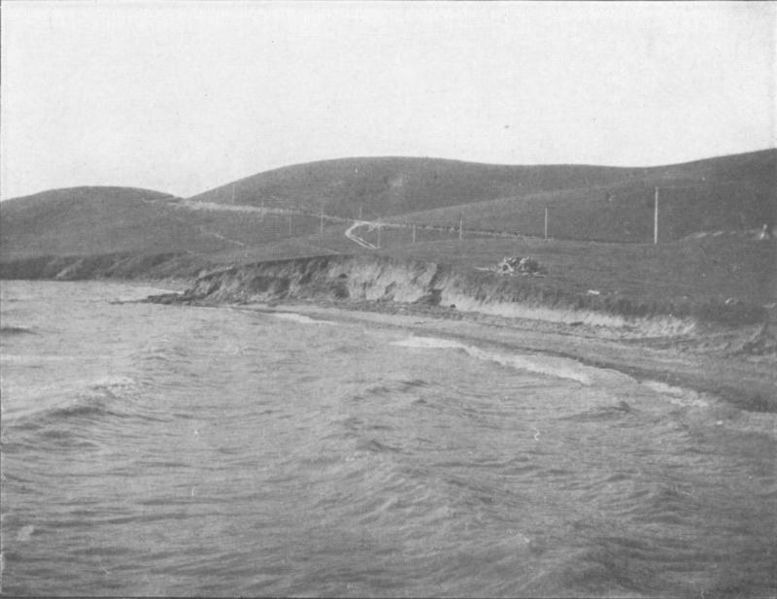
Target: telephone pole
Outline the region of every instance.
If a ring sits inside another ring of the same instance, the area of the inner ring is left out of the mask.
[[[544,239],[547,240],[548,238],[548,209],[549,208],[545,207],[544,214]]]
[[[654,245],[658,244],[658,225],[659,203],[659,188],[655,186],[654,203],[654,228],[653,241]]]
[[[463,216],[460,215],[459,224],[459,240],[462,240],[463,238]]]

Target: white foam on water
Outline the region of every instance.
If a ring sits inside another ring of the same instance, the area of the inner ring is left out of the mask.
[[[17,541],[24,542],[28,541],[31,537],[35,529],[34,525],[26,525],[21,528],[17,534]]]
[[[412,337],[391,343],[396,346],[426,349],[458,349],[477,359],[494,362],[507,367],[548,376],[575,381],[584,385],[592,385],[592,378],[584,371],[586,367],[570,359],[547,356],[540,356],[505,354],[483,350],[475,346],[467,345],[457,341],[438,338],[420,337]]]
[[[276,318],[277,318],[302,324],[313,324],[334,325],[335,323],[330,321],[314,319],[304,315],[291,312],[274,312],[270,314]]]
[[[700,394],[688,389],[673,386],[657,381],[645,380],[642,384],[661,395],[670,403],[685,407],[709,407],[709,402],[701,397]]]
[[[438,338],[424,337],[410,337],[399,341],[392,342],[391,345],[403,347],[418,348],[432,348],[455,349],[463,349],[466,347],[461,343],[456,341]]]

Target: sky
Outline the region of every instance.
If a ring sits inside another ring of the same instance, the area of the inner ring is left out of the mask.
[[[147,188],[186,197],[264,170],[311,161],[354,156],[425,156],[504,164],[576,163],[646,167],[774,147],[777,143],[777,45],[777,2],[570,2],[198,2],[18,1],[2,3],[0,106],[0,197],[5,199],[49,189],[85,185],[115,185]]]

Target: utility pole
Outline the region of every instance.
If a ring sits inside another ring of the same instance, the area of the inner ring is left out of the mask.
[[[380,224],[378,224],[377,229],[377,244],[376,246],[379,250],[381,246],[381,229]]]
[[[459,225],[459,240],[462,240],[463,238],[463,218],[460,214]]]
[[[363,220],[363,205],[360,205],[359,210],[359,219],[360,221]]]
[[[544,239],[547,240],[548,238],[548,209],[549,208],[545,207],[544,214]]]
[[[416,226],[414,223],[412,226],[412,243],[415,244],[416,242]]]
[[[659,194],[659,188],[655,186],[654,205],[654,228],[653,241],[654,245],[658,243],[658,228]]]
[[[233,205],[235,202],[235,185],[233,182],[232,189],[232,196],[231,201]]]
[[[292,223],[293,213],[291,212],[289,212],[288,219],[288,233],[290,237],[292,234]]]
[[[323,235],[324,225],[324,209],[322,205],[321,209],[320,222],[320,234]]]

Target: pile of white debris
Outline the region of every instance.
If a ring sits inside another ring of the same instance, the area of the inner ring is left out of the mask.
[[[535,259],[530,257],[514,256],[505,256],[495,267],[477,268],[480,270],[495,272],[502,275],[540,276],[545,276],[548,270]]]

